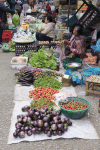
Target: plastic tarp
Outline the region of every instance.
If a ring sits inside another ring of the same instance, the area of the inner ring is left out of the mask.
[[[17,143],[21,142],[22,141],[37,141],[50,139],[55,140],[53,139],[64,138],[75,138],[92,139],[99,139],[99,138],[93,126],[89,120],[90,119],[85,116],[86,117],[82,118],[77,120],[72,120],[71,118],[72,124],[73,125],[68,127],[68,131],[63,134],[60,136],[55,136],[47,137],[47,135],[43,133],[41,133],[41,136],[37,134],[35,136],[34,134],[30,136],[25,135],[25,138],[22,138],[22,139],[18,137],[19,138],[15,138],[13,137],[13,133],[15,130],[15,124],[17,121],[17,115],[21,114],[25,114],[25,112],[22,112],[21,109],[23,106],[28,105],[31,103],[28,101],[15,101],[15,105],[13,111],[11,119],[11,123],[8,139],[8,144]],[[63,114],[62,117],[64,117]]]
[[[29,91],[36,89],[33,87],[35,86],[21,86],[20,84],[16,84],[14,94],[14,100],[17,101],[26,101],[30,100],[29,101],[33,99],[31,98],[29,98]],[[64,92],[66,96],[75,96],[76,98],[77,95],[73,86],[69,86],[71,87],[64,87],[58,91],[60,92],[58,93],[63,93],[64,95]]]

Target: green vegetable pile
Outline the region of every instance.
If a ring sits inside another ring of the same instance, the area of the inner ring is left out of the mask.
[[[40,78],[38,79],[34,82],[34,86],[37,87],[50,87],[54,89],[61,89],[61,81],[60,83],[57,79],[53,78]]]
[[[7,44],[9,43],[4,43],[2,47],[2,51],[5,52],[9,52],[10,48],[11,47]]]
[[[53,71],[41,71],[40,73],[35,75],[35,78],[36,80],[40,78],[52,78],[50,77],[54,78],[58,78],[58,76],[62,77],[63,75],[55,72]]]
[[[55,57],[51,56],[49,57],[46,53],[46,52],[40,49],[39,51],[38,49],[38,52],[33,54],[33,55],[29,60],[30,65],[34,67],[41,68],[50,68],[51,70],[55,70],[56,69],[56,65],[57,59]]]
[[[34,52],[32,51],[28,51],[24,53],[23,56],[24,57],[28,57],[29,59],[33,56]]]
[[[37,109],[38,108],[42,108],[46,107],[49,108],[53,108],[55,105],[56,104],[52,101],[45,98],[43,99],[44,100],[40,99],[34,101],[32,100],[30,104],[30,107],[33,108]]]
[[[14,14],[12,18],[12,22],[15,26],[19,26],[20,24],[20,18],[18,14]]]
[[[10,51],[15,51],[15,45],[16,43],[12,41],[8,41],[10,42],[8,43],[10,47]]]

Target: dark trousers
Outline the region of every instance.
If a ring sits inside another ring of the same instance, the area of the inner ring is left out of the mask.
[[[21,13],[22,12],[18,12],[19,18]]]
[[[50,42],[54,39],[50,37],[45,35],[46,34],[44,34],[37,32],[36,35],[36,39],[39,41],[48,41]]]
[[[0,29],[0,44],[2,41],[2,35],[3,31],[4,30]]]

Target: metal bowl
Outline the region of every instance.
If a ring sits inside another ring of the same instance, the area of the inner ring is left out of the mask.
[[[81,67],[81,63],[73,62],[69,63],[67,63],[66,66],[70,69],[79,69]]]

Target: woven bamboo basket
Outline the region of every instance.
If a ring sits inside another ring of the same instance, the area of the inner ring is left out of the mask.
[[[71,76],[67,79],[62,77],[62,86],[66,87],[71,86]]]

